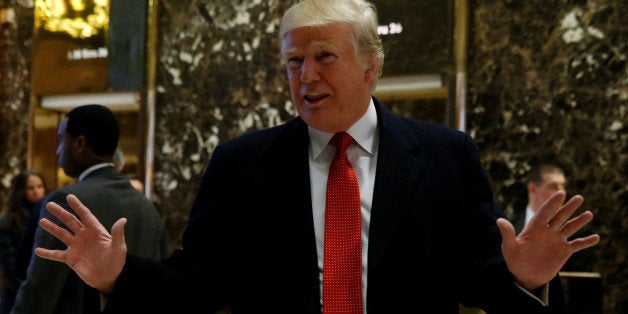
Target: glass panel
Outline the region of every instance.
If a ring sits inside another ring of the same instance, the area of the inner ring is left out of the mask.
[[[464,109],[463,98],[457,95],[464,92],[465,81],[458,79],[461,69],[457,59],[467,53],[459,51],[460,44],[466,40],[466,29],[465,20],[460,20],[462,9],[466,9],[466,0],[426,0],[422,1],[410,0],[391,1],[381,0],[373,0],[379,15],[379,32],[386,54],[383,71],[374,95],[395,112],[411,118],[436,122],[455,127],[461,127],[460,112]]]
[[[453,73],[454,69],[453,56],[453,1],[433,0],[403,0],[397,1],[377,0],[373,2],[378,10],[379,22],[379,32],[383,43],[386,56],[383,74],[384,77],[405,75]]]
[[[108,78],[107,74],[108,62],[107,35],[109,19],[109,1],[105,0],[79,1],[54,1],[36,0],[32,68],[33,72],[32,91],[34,95],[94,92],[106,91]]]

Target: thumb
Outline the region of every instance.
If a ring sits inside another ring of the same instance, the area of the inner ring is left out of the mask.
[[[502,246],[506,248],[507,248],[511,247],[515,245],[515,241],[516,233],[513,225],[507,220],[503,218],[498,218],[496,222],[497,225],[500,231],[502,239]]]
[[[121,218],[117,221],[116,221],[112,227],[111,231],[112,239],[112,246],[115,247],[126,246],[124,232],[124,228],[127,222],[127,218]]]

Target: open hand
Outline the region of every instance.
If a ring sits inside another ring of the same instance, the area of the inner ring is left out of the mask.
[[[497,223],[502,236],[502,251],[508,267],[520,286],[531,291],[538,288],[547,283],[557,274],[572,254],[580,250],[588,248],[598,243],[600,239],[599,235],[595,234],[569,241],[568,238],[593,219],[593,215],[589,210],[571,219],[570,218],[583,202],[583,198],[579,195],[574,196],[563,205],[566,195],[564,191],[558,191],[551,196],[541,207],[528,224],[519,235],[515,235],[515,230],[511,223],[505,219],[499,218]]]
[[[119,219],[113,226],[110,234],[92,213],[80,201],[76,196],[69,194],[66,199],[71,208],[77,213],[78,217],[72,214],[54,202],[46,203],[47,210],[62,221],[68,229],[61,227],[45,218],[41,219],[40,226],[67,245],[67,250],[51,250],[39,247],[35,249],[35,253],[38,257],[65,263],[87,284],[106,294],[111,292],[117,278],[121,272],[125,262],[127,249],[124,236],[124,227],[126,223],[126,218]]]

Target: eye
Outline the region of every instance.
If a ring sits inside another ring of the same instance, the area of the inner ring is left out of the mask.
[[[336,59],[336,55],[334,53],[327,51],[321,51],[323,52],[319,53],[317,58],[322,62],[325,63],[330,63]]]
[[[323,52],[319,55],[321,55],[321,57],[330,57],[334,55],[330,52]]]
[[[300,67],[303,62],[303,58],[298,56],[292,56],[287,59],[287,63],[288,67],[292,68],[296,68]]]

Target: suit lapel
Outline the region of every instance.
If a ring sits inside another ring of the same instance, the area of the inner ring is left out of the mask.
[[[394,235],[396,227],[403,212],[409,204],[414,191],[417,187],[423,166],[416,156],[420,145],[415,142],[416,134],[410,134],[399,117],[394,115],[375,100],[380,128],[380,136],[378,154],[377,169],[371,215],[369,235],[369,272],[375,267],[385,252]]]
[[[308,161],[308,141],[307,128],[300,118],[296,118],[287,123],[285,127],[280,130],[265,149],[259,154],[257,162],[258,167],[253,173],[254,180],[258,180],[257,186],[269,196],[268,202],[273,204],[274,218],[293,224],[298,221],[300,225],[290,227],[299,228],[305,234],[311,233],[311,241],[314,241]]]
[[[259,178],[261,188],[274,196],[270,201],[273,205],[273,221],[269,224],[283,230],[283,234],[290,234],[290,237],[281,237],[281,243],[274,243],[283,247],[283,251],[290,253],[285,256],[288,268],[293,268],[284,279],[291,284],[287,285],[283,295],[287,298],[286,304],[300,300],[309,308],[302,312],[320,313],[320,301],[317,259],[312,210],[308,156],[309,139],[306,124],[298,117],[286,123],[259,156],[258,167],[255,177]]]

